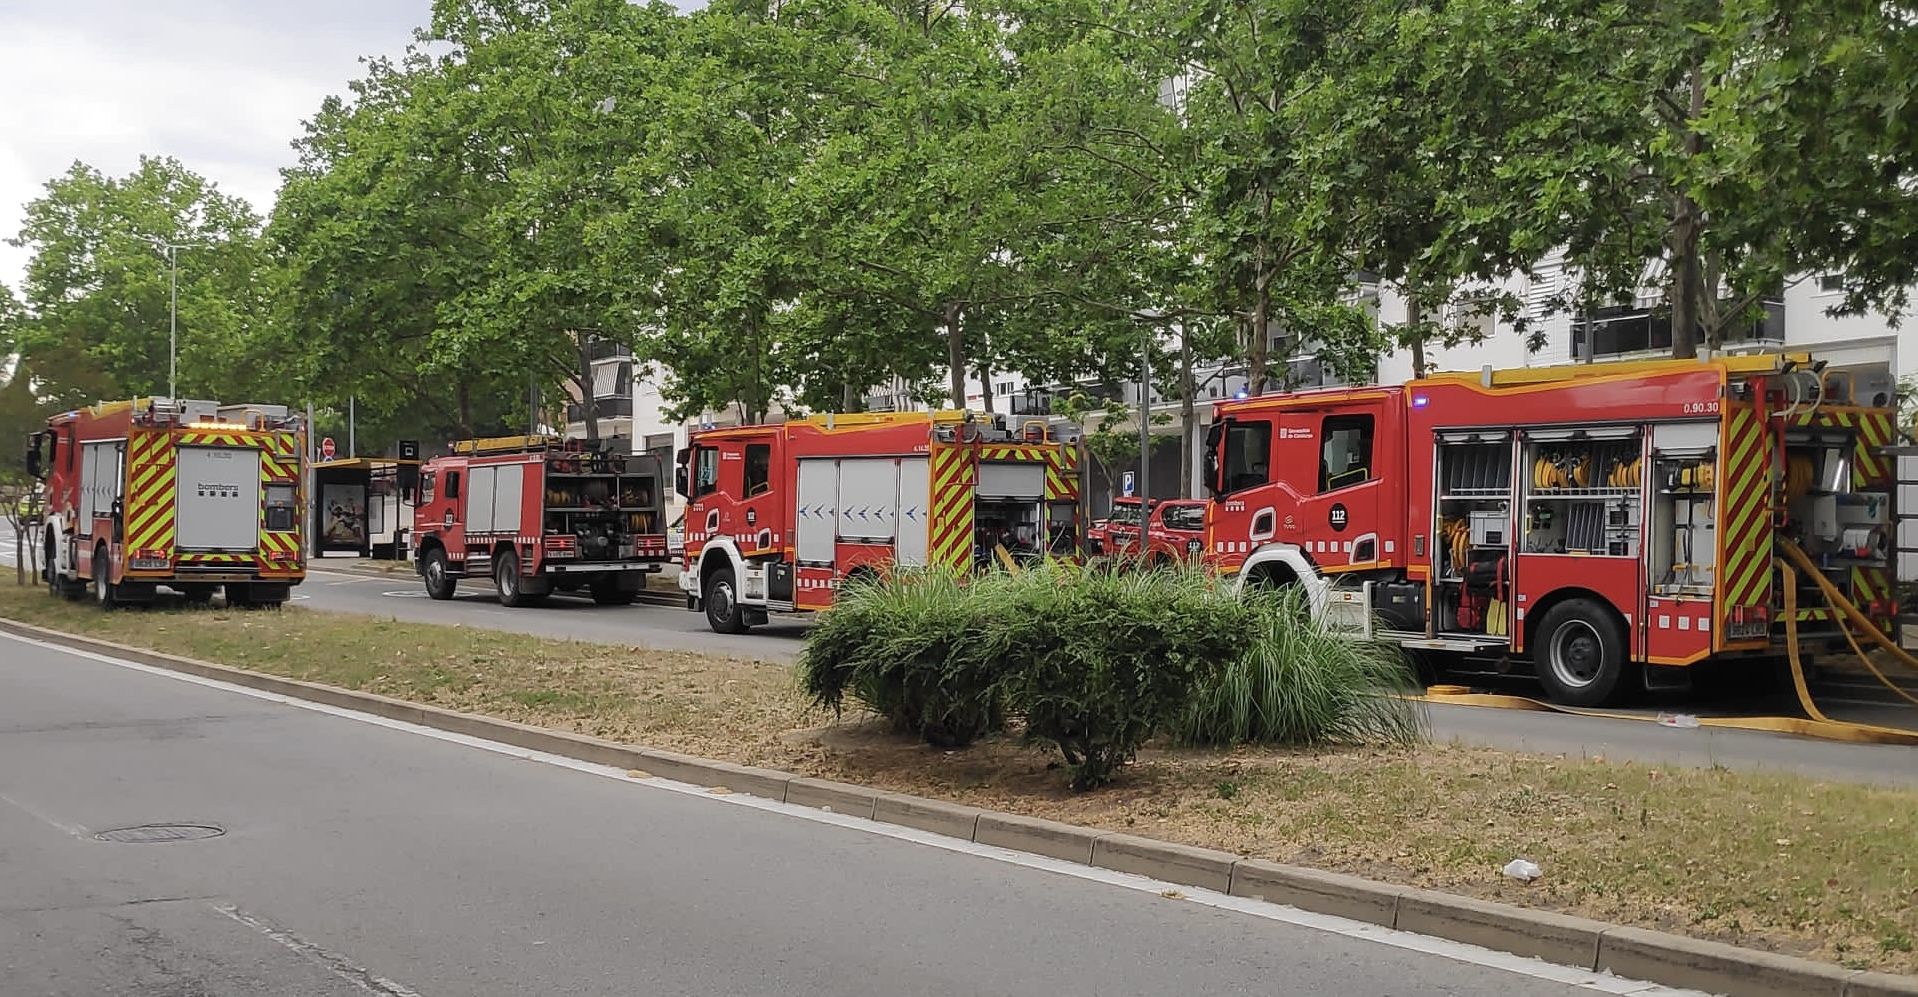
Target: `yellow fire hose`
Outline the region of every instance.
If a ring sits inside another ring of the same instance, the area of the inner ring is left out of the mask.
[[[1814,579],[1831,608],[1844,615],[1839,625],[1855,652],[1879,681],[1916,705],[1918,701],[1887,677],[1872,663],[1845,622],[1849,620],[1874,643],[1886,649],[1900,662],[1918,671],[1918,659],[1902,649],[1841,594],[1800,548],[1788,541],[1778,541],[1782,556],[1777,559],[1784,586],[1787,653],[1796,695],[1807,717],[1699,717],[1699,726],[1782,733],[1857,743],[1918,745],[1918,731],[1835,720],[1821,711],[1811,698],[1801,662],[1797,629],[1796,564]],[[1433,686],[1419,699],[1429,702],[1528,710],[1654,722],[1656,717],[1560,706],[1525,697],[1477,693],[1460,686]]]

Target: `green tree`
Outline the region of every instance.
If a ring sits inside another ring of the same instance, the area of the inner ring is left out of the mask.
[[[266,335],[269,302],[258,217],[243,200],[225,194],[173,158],[143,157],[132,174],[115,179],[79,162],[46,185],[45,193],[26,204],[22,229],[10,242],[30,252],[22,286],[23,316],[14,322],[13,347],[47,382],[50,395],[67,396],[66,382],[110,395],[163,395],[168,391],[170,271],[163,243],[178,244],[178,394],[232,400],[261,393],[284,399],[255,363],[256,343]]]

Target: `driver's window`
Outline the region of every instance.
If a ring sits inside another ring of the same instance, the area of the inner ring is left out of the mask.
[[[745,447],[744,462],[744,496],[749,498],[769,491],[771,486],[770,477],[770,458],[771,448],[769,444],[750,444]]]
[[[1363,483],[1372,478],[1373,417],[1369,414],[1329,416],[1323,422],[1319,491],[1323,493]]]
[[[719,473],[719,451],[713,447],[700,447],[697,454],[696,479],[694,497],[700,497],[711,493],[717,488]]]

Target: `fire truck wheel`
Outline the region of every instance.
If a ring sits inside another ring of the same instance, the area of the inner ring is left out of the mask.
[[[1558,603],[1546,612],[1537,631],[1535,650],[1537,674],[1551,701],[1574,706],[1602,706],[1614,702],[1624,691],[1627,668],[1626,636],[1620,621],[1600,603],[1580,598]]]
[[[430,598],[437,601],[445,601],[453,598],[458,580],[451,575],[446,554],[442,549],[435,547],[423,555],[421,569],[425,587]]]
[[[721,568],[706,581],[703,600],[710,627],[714,632],[722,634],[744,634],[749,628],[743,608],[738,604],[735,578],[731,568]]]
[[[495,584],[500,604],[510,607],[520,607],[532,605],[540,601],[540,597],[528,591],[520,574],[517,554],[508,548],[495,559]]]
[[[117,587],[110,582],[110,564],[105,548],[100,548],[94,553],[92,572],[96,602],[102,609],[111,609],[117,606],[119,601]]]
[[[620,579],[613,576],[594,578],[590,585],[591,596],[596,605],[621,606],[631,605],[636,599],[637,591],[622,587]]]

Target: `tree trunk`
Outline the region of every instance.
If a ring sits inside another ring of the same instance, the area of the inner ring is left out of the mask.
[[[1270,343],[1271,295],[1272,276],[1267,270],[1269,248],[1267,239],[1261,235],[1255,248],[1254,261],[1254,299],[1252,336],[1248,353],[1248,392],[1252,397],[1262,394],[1266,387],[1268,358]],[[1272,196],[1269,190],[1262,194],[1260,216],[1262,222],[1269,220]]]
[[[982,386],[982,407],[984,412],[989,415],[995,413],[995,393],[991,382],[992,372],[989,366],[982,361],[977,370],[977,374]]]
[[[470,439],[474,437],[472,419],[470,389],[467,383],[462,379],[456,382],[457,415],[460,431],[463,437]]]
[[[1428,361],[1425,350],[1425,332],[1422,321],[1423,306],[1420,296],[1416,291],[1408,290],[1406,297],[1409,326],[1408,335],[1412,356],[1413,374],[1414,378],[1425,378],[1428,372]]]
[[[581,391],[582,422],[589,449],[596,449],[600,437],[592,359],[583,336],[578,351],[579,368],[577,376]]]
[[[1701,292],[1699,245],[1703,221],[1701,207],[1680,189],[1673,192],[1673,222],[1670,241],[1671,265],[1669,294],[1672,322],[1672,355],[1680,359],[1696,357],[1698,343],[1699,299]],[[1690,117],[1684,125],[1683,148],[1687,158],[1695,158],[1702,152],[1703,140],[1694,124],[1704,111],[1705,81],[1702,67],[1694,62],[1690,70]]]
[[[842,386],[841,412],[856,412],[862,409],[859,394],[852,383],[848,382]]]
[[[1260,277],[1256,283],[1247,360],[1248,395],[1255,397],[1264,393],[1266,387],[1269,347],[1270,303],[1269,286],[1263,278],[1263,252],[1261,248],[1259,265]]]
[[[943,327],[945,331],[950,382],[950,398],[951,408],[961,410],[966,408],[964,345],[961,303],[949,300],[943,307]]]
[[[1179,381],[1181,429],[1181,444],[1179,498],[1192,499],[1192,484],[1196,454],[1198,427],[1195,396],[1197,388],[1192,355],[1187,329],[1180,327]]]

